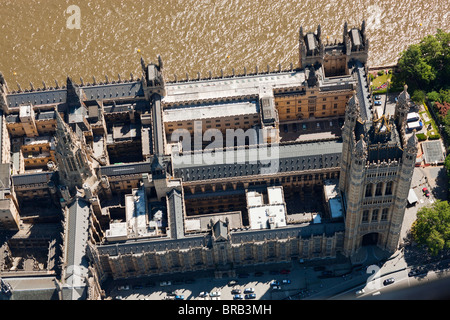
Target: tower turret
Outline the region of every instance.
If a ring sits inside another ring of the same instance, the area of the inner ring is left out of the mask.
[[[410,96],[408,92],[407,91],[407,85],[405,85],[403,90],[399,95],[396,103],[394,117],[398,128],[400,128],[404,126],[406,122],[408,111],[409,113],[410,105]]]
[[[345,118],[344,125],[342,131],[343,146],[342,149],[341,166],[339,184],[340,190],[344,190],[347,183],[347,177],[349,170],[350,160],[352,156],[352,152],[354,143],[354,131],[357,119],[359,116],[359,102],[355,94],[348,101],[345,113]]]

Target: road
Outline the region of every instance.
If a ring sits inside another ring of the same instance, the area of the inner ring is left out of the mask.
[[[366,283],[365,283],[342,292],[329,299],[334,300],[361,299],[371,299],[375,297],[379,299],[396,297],[402,300],[402,296],[405,295],[405,289],[422,288],[417,286],[425,285],[424,286],[446,280],[446,281],[450,280],[450,268],[437,271],[426,271],[423,273],[413,276],[408,275],[412,268],[402,268],[395,272],[387,274],[383,274],[383,268],[378,272],[373,274],[373,277],[370,277]],[[427,291],[423,289],[423,295],[415,299],[427,299],[432,295],[427,295]],[[393,278],[395,282],[391,284],[384,284],[384,281],[389,278]],[[362,289],[364,293],[356,293]]]

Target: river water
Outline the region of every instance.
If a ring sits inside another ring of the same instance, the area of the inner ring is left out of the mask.
[[[56,78],[62,84],[68,74],[78,83],[81,76],[85,82],[92,82],[92,76],[101,81],[107,75],[110,80],[130,77],[130,73],[141,77],[140,64],[141,55],[148,62],[157,60],[158,53],[162,56],[167,80],[173,81],[175,72],[180,80],[185,77],[187,71],[192,79],[199,72],[205,76],[211,71],[216,76],[222,68],[225,74],[231,74],[233,67],[237,74],[242,73],[244,67],[252,71],[257,64],[260,70],[266,70],[266,66],[288,68],[291,63],[298,65],[298,30],[302,24],[304,32],[315,31],[320,22],[323,41],[342,41],[343,25],[347,20],[349,27],[359,26],[364,18],[370,45],[370,66],[391,64],[397,61],[399,53],[412,43],[416,43],[427,34],[434,34],[438,28],[450,32],[450,0],[339,0],[250,0],[148,0],[144,1],[118,0],[26,0],[0,0],[1,33],[0,38],[0,69],[6,77],[10,90],[17,90],[16,81],[24,88],[29,88],[31,80],[35,88],[42,87],[42,81],[51,86]],[[79,7],[79,20],[76,11],[66,11],[71,4]],[[71,28],[78,20],[80,29]]]

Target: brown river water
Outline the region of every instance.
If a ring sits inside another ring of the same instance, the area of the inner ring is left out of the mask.
[[[179,79],[184,79],[187,71],[192,79],[200,72],[204,77],[210,71],[217,76],[222,68],[225,74],[231,74],[234,67],[237,74],[242,73],[244,67],[252,71],[257,64],[260,70],[265,70],[268,63],[274,70],[279,64],[286,70],[292,62],[295,68],[298,63],[298,31],[302,24],[304,32],[314,31],[320,23],[323,41],[342,41],[343,25],[347,20],[349,27],[360,26],[364,18],[370,45],[369,65],[384,65],[396,63],[400,52],[410,44],[415,43],[428,34],[434,34],[438,28],[450,32],[450,0],[322,0],[251,0],[148,0],[144,1],[116,0],[0,0],[0,69],[3,73],[11,90],[17,90],[16,81],[25,89],[33,82],[34,88],[42,87],[42,80],[52,87],[55,78],[63,85],[67,75],[71,76],[78,84],[81,76],[86,83],[92,81],[92,76],[101,81],[107,76],[111,80],[130,77],[130,73],[141,77],[140,62],[141,55],[147,62],[156,61],[158,53],[163,58],[166,80],[173,81],[175,72]],[[74,11],[66,11],[71,4],[79,7],[79,20],[73,19]],[[68,28],[67,21],[80,22],[79,28]]]

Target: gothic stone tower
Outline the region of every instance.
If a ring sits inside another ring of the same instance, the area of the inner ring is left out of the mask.
[[[56,144],[56,151],[55,156],[58,164],[60,183],[68,188],[71,194],[75,194],[76,187],[81,188],[87,179],[94,176],[93,170],[88,157],[85,146],[83,146],[82,133],[78,137],[63,120],[58,112],[56,112],[57,125],[55,138]]]
[[[405,117],[396,118],[383,115],[379,118],[365,117],[360,111],[360,105],[357,98],[353,97],[349,101],[346,113],[343,131],[343,148],[339,187],[344,201],[345,221],[344,254],[351,257],[362,245],[376,245],[389,252],[393,252],[397,249],[409,190],[413,173],[417,151],[417,138],[414,132],[408,139],[404,129]]]
[[[301,69],[311,66],[315,66],[322,65],[323,61],[324,51],[324,45],[321,40],[321,28],[319,24],[316,33],[310,32],[304,34],[303,27],[300,27],[299,34],[299,65]]]

